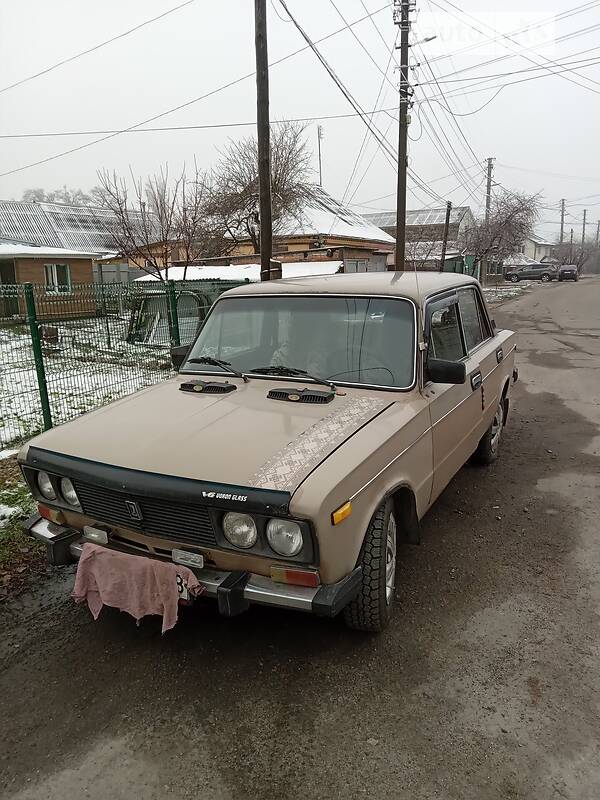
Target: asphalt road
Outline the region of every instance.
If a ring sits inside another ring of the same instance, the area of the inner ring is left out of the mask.
[[[127,616],[108,610],[96,624],[67,598],[71,577],[64,573],[0,611],[0,797],[15,800],[206,798],[406,798],[412,800],[597,799],[600,795],[600,529],[600,278],[543,286],[495,311],[497,323],[519,330],[519,381],[499,463],[488,469],[464,467],[423,522],[423,545],[402,548],[398,590],[400,608],[389,630],[377,638],[347,632],[341,623],[258,609],[229,622],[206,610],[186,613],[176,629],[162,638],[158,622],[150,619],[137,628]]]

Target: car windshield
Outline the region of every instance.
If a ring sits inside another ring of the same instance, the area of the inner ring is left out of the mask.
[[[255,296],[224,298],[218,302],[206,321],[182,368],[183,372],[214,372],[227,373],[227,367],[214,364],[197,365],[193,360],[204,357],[229,362],[231,368],[246,374],[261,367],[290,367],[339,383],[383,386],[404,389],[413,386],[415,373],[415,347],[414,306],[405,299],[372,297],[330,296],[290,296]]]

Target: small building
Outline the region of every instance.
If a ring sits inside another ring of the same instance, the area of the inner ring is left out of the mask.
[[[311,261],[315,253],[320,252],[326,261],[328,251],[335,250],[338,257],[342,249],[346,272],[386,271],[386,256],[392,252],[395,244],[393,237],[371,222],[334,198],[318,185],[312,185],[306,188],[306,199],[298,214],[278,221],[275,225],[273,239],[273,257],[279,260],[299,261],[308,252]],[[257,256],[249,239],[238,243],[233,251],[234,256],[249,256],[256,262]]]
[[[0,201],[0,239],[22,244],[50,248],[60,248],[93,255],[104,262],[103,268],[94,263],[93,280],[128,282],[144,273],[127,264],[127,259],[118,258],[115,253],[115,241],[111,232],[115,225],[115,215],[107,208],[44,202],[12,201]]]
[[[519,252],[536,262],[546,262],[552,259],[554,243],[534,234],[530,234],[525,240]]]
[[[78,316],[83,316],[95,312],[96,302],[94,292],[78,290],[78,286],[93,284],[93,264],[94,254],[61,248],[24,245],[0,241],[0,317],[24,317],[25,313],[22,293],[2,288],[27,283],[35,284],[36,299],[40,300],[38,311],[40,317],[64,316],[64,296],[80,295],[76,307]]]

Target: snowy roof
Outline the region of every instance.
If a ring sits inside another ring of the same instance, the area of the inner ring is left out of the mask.
[[[277,227],[276,236],[298,236],[302,235],[317,236],[331,236],[362,240],[380,244],[394,244],[394,239],[366,218],[358,214],[332,197],[321,187],[317,185],[311,185],[306,188],[306,201],[298,218],[288,218],[280,222]]]
[[[0,201],[0,237],[18,242],[97,253],[115,250],[115,244],[109,229],[115,224],[115,217],[111,211],[100,207],[66,205],[55,203],[39,202]]]
[[[72,250],[64,248],[26,245],[2,242],[0,240],[0,259],[8,258],[23,257],[58,258],[91,258],[95,257],[95,253],[78,250]]]
[[[534,234],[530,234],[527,238],[536,245],[553,247],[557,243],[551,242],[544,238],[538,235]]]
[[[407,210],[406,215],[406,224],[411,226],[428,225],[442,225],[445,223],[446,207],[439,207],[439,208]],[[384,227],[396,227],[396,212],[392,211],[369,214],[365,214],[365,219],[374,225]],[[470,212],[470,207],[466,206],[456,206],[451,209],[450,218],[450,224],[460,223],[465,215]]]
[[[239,264],[228,266],[190,266],[186,268],[181,266],[170,267],[168,271],[168,278],[173,280],[180,281],[184,279],[184,270],[187,280],[208,280],[221,279],[231,281],[245,281],[256,282],[260,281],[260,264]],[[337,273],[344,262],[337,260],[330,260],[321,262],[291,262],[282,264],[282,278],[291,278],[332,275]],[[159,279],[154,275],[148,274],[136,279],[136,281],[155,281]],[[164,277],[166,271],[162,270],[160,274]]]

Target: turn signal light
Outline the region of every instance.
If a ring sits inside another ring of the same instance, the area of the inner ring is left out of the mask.
[[[59,510],[52,509],[42,504],[38,504],[38,512],[40,516],[53,523],[58,524],[62,524],[66,521],[63,513]]]
[[[320,584],[320,578],[318,572],[310,570],[289,569],[291,568],[273,566],[271,569],[271,579],[276,582],[308,587],[317,588]]]
[[[340,523],[351,515],[352,511],[352,505],[350,501],[349,501],[332,513],[331,517],[332,525],[336,525]]]

